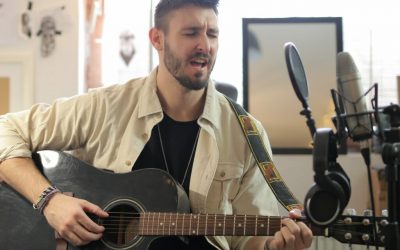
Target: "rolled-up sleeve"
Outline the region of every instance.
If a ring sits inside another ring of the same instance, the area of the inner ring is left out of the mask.
[[[84,133],[85,127],[89,126],[87,121],[93,110],[91,110],[91,95],[88,94],[69,98],[56,100],[52,105],[46,104],[36,104],[28,110],[7,114],[0,116],[0,162],[10,158],[21,157],[31,157],[32,152],[45,149],[60,150],[67,150],[77,148],[82,144],[87,136]]]

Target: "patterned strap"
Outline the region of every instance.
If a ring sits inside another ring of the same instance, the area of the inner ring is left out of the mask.
[[[238,119],[246,138],[252,153],[266,181],[273,192],[278,201],[289,211],[296,208],[303,210],[303,205],[296,199],[283,180],[281,176],[275,166],[263,142],[259,132],[253,120],[249,117],[247,112],[238,104],[232,100],[228,97],[226,97],[234,111]]]

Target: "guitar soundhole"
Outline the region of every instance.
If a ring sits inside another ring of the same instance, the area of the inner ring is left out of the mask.
[[[105,228],[105,232],[103,233],[102,242],[112,249],[121,249],[125,248],[130,247],[137,244],[140,238],[138,235],[139,225],[139,208],[134,204],[130,200],[127,204],[126,200],[119,200],[109,205],[104,209],[109,213],[109,217],[101,220],[100,222]]]

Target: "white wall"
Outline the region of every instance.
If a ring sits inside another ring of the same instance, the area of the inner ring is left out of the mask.
[[[10,25],[15,27],[11,31],[10,37],[15,37],[11,44],[0,43],[0,54],[17,55],[23,54],[28,60],[32,60],[33,66],[33,72],[29,83],[31,88],[25,91],[33,90],[33,93],[29,93],[32,97],[32,104],[38,102],[44,102],[51,103],[55,98],[74,95],[83,91],[83,74],[78,69],[83,67],[81,62],[78,57],[83,51],[78,47],[83,38],[79,33],[78,27],[82,27],[82,25],[78,25],[80,13],[79,5],[84,4],[84,1],[74,0],[57,0],[53,1],[41,0],[35,0],[31,11],[33,35],[31,39],[25,39],[14,34],[18,29],[18,20],[22,12],[26,10],[26,0],[16,0],[16,13],[11,13],[12,16]],[[36,36],[37,31],[39,30],[40,18],[44,15],[52,12],[61,6],[65,6],[59,22],[62,33],[60,36],[56,36],[56,45],[55,49],[51,55],[47,57],[41,57],[40,50],[41,37]],[[25,93],[18,93],[17,95],[10,98],[21,100]],[[15,85],[20,83],[11,83]],[[26,104],[23,108],[27,108]]]

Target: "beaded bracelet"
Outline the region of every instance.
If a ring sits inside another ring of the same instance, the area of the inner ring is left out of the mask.
[[[39,210],[40,213],[43,213],[43,209],[44,209],[48,202],[54,194],[61,192],[57,187],[53,186],[49,186],[49,187],[45,189],[39,197],[36,203],[33,204],[33,208],[36,210]]]

